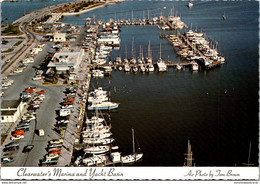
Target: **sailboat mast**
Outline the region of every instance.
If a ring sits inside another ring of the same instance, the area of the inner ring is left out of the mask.
[[[159,52],[160,56],[160,60],[161,58],[161,42],[160,45],[160,54]]]
[[[132,39],[132,57],[134,57],[134,36]]]
[[[133,148],[133,155],[135,152],[135,147],[134,134],[134,129],[132,127],[132,134]]]
[[[249,150],[248,161],[248,165],[249,167],[250,160],[251,148],[251,140],[250,142]]]
[[[148,56],[150,59],[150,41],[149,39],[148,50]]]
[[[141,52],[142,48],[141,44],[140,46],[140,51],[139,56],[141,60],[142,57]]]
[[[127,58],[127,45],[125,43],[125,50],[126,60]]]

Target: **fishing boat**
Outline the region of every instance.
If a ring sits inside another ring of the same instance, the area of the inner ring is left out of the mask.
[[[124,156],[123,155],[121,159],[122,161],[122,162],[126,164],[131,163],[137,162],[138,161],[143,157],[143,153],[136,153],[135,150],[135,139],[134,134],[134,130],[132,127],[132,136],[133,150],[132,154]]]

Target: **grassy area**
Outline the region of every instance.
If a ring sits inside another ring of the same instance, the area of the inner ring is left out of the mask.
[[[13,45],[16,46],[20,45],[23,41],[18,41]]]
[[[8,48],[10,49],[0,52],[3,53],[8,53],[13,51],[15,49],[11,48]]]
[[[2,31],[1,35],[4,36],[11,36],[24,34],[19,30],[19,26],[14,26],[11,24],[9,24],[8,27],[7,27]]]

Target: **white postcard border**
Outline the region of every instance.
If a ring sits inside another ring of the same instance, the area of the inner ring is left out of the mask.
[[[1,179],[6,180],[74,180],[234,180],[232,181],[241,180],[259,180],[259,167],[1,167]]]

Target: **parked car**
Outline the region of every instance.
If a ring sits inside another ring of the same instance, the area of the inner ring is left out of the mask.
[[[62,144],[63,143],[63,139],[54,139],[48,142],[51,144]]]
[[[28,152],[30,152],[34,147],[34,145],[26,145],[23,149],[22,153],[23,151],[23,153]]]
[[[16,135],[18,136],[13,136],[9,139],[14,140],[19,140],[25,137],[23,136],[25,135]]]
[[[17,142],[10,142],[10,143],[5,145],[5,148],[15,148],[19,147],[19,143]]]
[[[37,75],[33,77],[33,78],[31,79],[35,81],[40,80],[44,78],[40,75]]]
[[[36,92],[37,94],[41,94],[46,93],[46,90],[41,90]]]
[[[6,158],[1,158],[1,164],[5,164],[13,161],[13,157],[4,157]]]
[[[25,131],[24,133],[24,130],[15,130],[12,135],[14,136],[23,135],[24,135]]]

